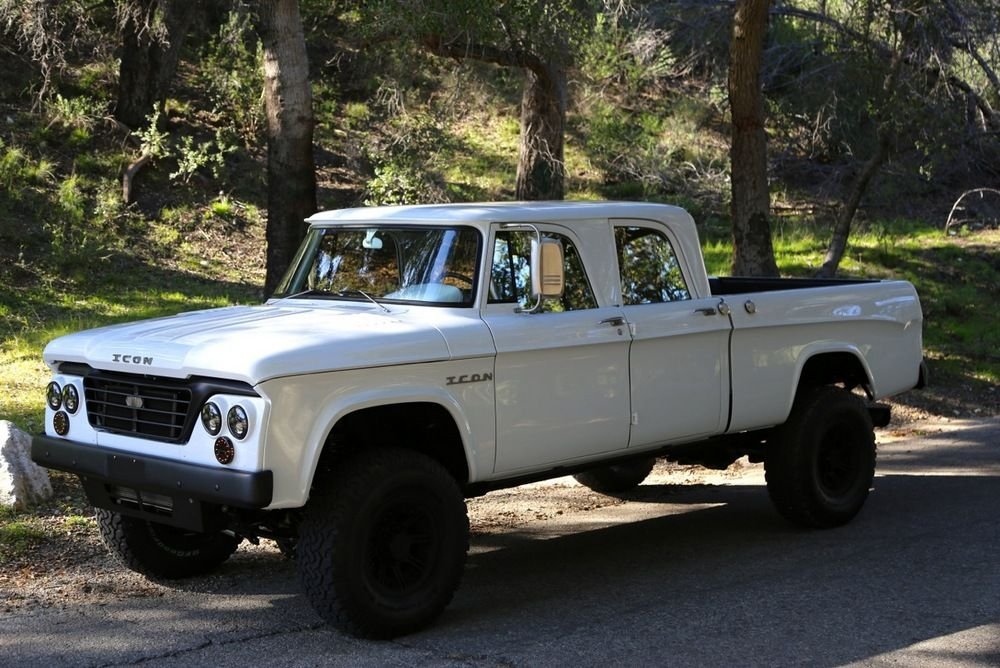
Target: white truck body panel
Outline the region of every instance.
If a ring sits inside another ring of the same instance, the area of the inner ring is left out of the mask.
[[[455,421],[468,464],[468,484],[500,480],[722,434],[780,425],[788,416],[803,367],[814,353],[851,353],[863,364],[874,399],[914,387],[921,355],[921,313],[914,287],[904,282],[876,282],[731,295],[712,295],[693,221],[681,208],[639,203],[514,203],[357,209],[318,213],[309,220],[315,227],[363,227],[377,223],[424,226],[460,225],[478,229],[482,244],[473,305],[468,308],[302,298],[276,299],[263,306],[216,309],[77,333],[51,341],[43,355],[61,386],[77,381],[59,370],[62,363],[85,364],[97,370],[180,379],[199,377],[238,380],[253,387],[259,398],[216,396],[223,409],[238,402],[250,409],[253,428],[231,465],[216,463],[211,437],[198,422],[186,444],[167,444],[92,429],[85,410],[73,416],[69,439],[121,451],[244,471],[273,471],[274,486],[270,509],[299,507],[306,503],[319,457],[335,424],[355,410],[401,403],[428,402],[442,406]],[[513,304],[489,303],[493,243],[502,226],[523,223],[563,234],[578,248],[597,307],[558,313],[523,313]],[[655,228],[671,241],[691,298],[663,303],[624,305],[613,229],[624,225]],[[46,433],[53,438],[52,409],[46,410]],[[730,317],[718,312],[723,301],[732,309]]]

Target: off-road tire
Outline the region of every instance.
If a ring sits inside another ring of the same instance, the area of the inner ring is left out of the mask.
[[[236,537],[222,532],[208,533],[193,532],[120,514],[109,510],[97,509],[96,518],[104,542],[118,561],[131,570],[153,578],[174,579],[189,577],[210,572],[227,560],[236,550],[240,542]]]
[[[359,452],[339,465],[336,470],[315,483],[300,527],[296,555],[302,585],[312,606],[326,622],[357,637],[390,638],[415,631],[431,623],[450,602],[461,578],[468,548],[469,527],[465,501],[454,478],[437,461],[414,451],[388,447]]]
[[[657,459],[650,458],[632,460],[618,464],[593,469],[574,475],[576,481],[596,492],[604,494],[618,494],[630,491],[643,482],[648,477],[654,466]]]
[[[864,505],[873,481],[876,457],[876,448],[871,417],[862,399],[846,390],[831,386],[822,386],[801,392],[794,405],[788,421],[778,429],[766,445],[765,468],[767,487],[771,499],[778,512],[793,524],[808,528],[830,528],[842,525],[854,518]]]

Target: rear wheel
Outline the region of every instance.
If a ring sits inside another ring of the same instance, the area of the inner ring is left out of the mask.
[[[632,490],[646,479],[655,465],[655,458],[651,457],[593,469],[574,475],[575,480],[581,484],[597,492],[605,494],[617,494]]]
[[[308,598],[321,617],[331,624],[359,637],[390,638],[417,630],[434,620],[450,601],[460,581],[468,547],[468,522],[465,501],[454,478],[437,462],[422,454],[397,448],[382,448],[357,454],[341,466],[310,499],[300,530],[296,553],[301,579]]]
[[[132,570],[154,578],[174,579],[198,575],[210,572],[227,560],[238,547],[240,540],[233,536],[222,532],[203,533],[183,530],[175,527],[127,516],[106,509],[97,509],[96,517],[103,540],[118,561]]]
[[[765,458],[765,469],[768,492],[777,510],[789,521],[803,527],[828,528],[846,524],[860,511],[866,500],[873,480],[876,454],[872,420],[862,399],[844,389],[826,386],[805,391],[796,401],[788,421],[776,430],[775,437],[768,443]]]

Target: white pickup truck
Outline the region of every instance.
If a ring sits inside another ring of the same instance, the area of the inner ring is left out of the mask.
[[[530,481],[572,474],[594,490],[617,494],[642,482],[657,456],[722,468],[743,455],[765,463],[768,492],[779,512],[798,526],[829,527],[846,523],[863,507],[874,477],[874,427],[888,422],[888,407],[874,401],[922,385],[921,310],[914,288],[905,281],[708,278],[692,218],[680,208],[642,203],[509,203],[350,209],[316,214],[294,263],[272,299],[264,305],[223,308],[75,333],[52,341],[43,354],[54,375],[47,391],[45,434],[34,437],[32,455],[40,465],[79,474],[111,551],[130,568],[154,577],[173,578],[204,572],[224,562],[243,539],[271,538],[297,560],[306,595],[322,618],[357,635],[389,638],[427,625],[446,607],[459,583],[469,542],[465,498]]]

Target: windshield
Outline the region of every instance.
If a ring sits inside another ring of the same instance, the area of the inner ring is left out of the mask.
[[[290,269],[275,292],[274,297],[331,298],[365,301],[416,303],[468,307],[474,303],[476,271],[481,235],[473,228],[446,228],[369,226],[362,228],[329,227],[311,229]]]

